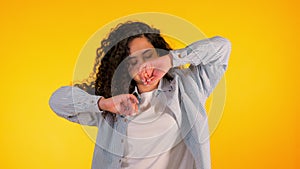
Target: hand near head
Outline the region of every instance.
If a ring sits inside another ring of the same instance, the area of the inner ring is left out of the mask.
[[[100,109],[103,110],[118,114],[127,115],[134,115],[138,113],[138,99],[132,94],[122,94],[109,98],[105,98],[103,97],[99,100],[98,104]],[[145,85],[149,85],[162,78],[169,70],[172,66],[172,60],[171,55],[166,55],[152,60],[150,60],[142,64],[139,69],[138,74]]]
[[[169,70],[172,66],[172,60],[171,55],[168,54],[152,60],[146,62],[141,65],[139,69],[138,74],[145,85],[151,84],[158,80],[160,80]]]
[[[101,110],[103,110],[118,114],[127,115],[134,115],[138,113],[138,99],[132,94],[122,94],[110,98],[106,98],[102,97],[98,102],[98,105]]]

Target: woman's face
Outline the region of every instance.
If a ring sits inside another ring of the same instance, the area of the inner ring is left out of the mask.
[[[132,40],[128,45],[128,46],[130,50],[130,55],[126,58],[127,60],[128,66],[128,70],[131,77],[138,83],[142,83],[142,82],[139,76],[137,76],[137,73],[139,68],[141,64],[155,58],[159,57],[155,49],[151,43],[149,42],[147,38],[143,36],[144,37],[139,37]]]

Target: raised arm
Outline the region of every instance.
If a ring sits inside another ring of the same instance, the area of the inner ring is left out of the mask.
[[[66,119],[73,122],[82,124],[84,125],[97,126],[100,119],[98,118],[102,118],[100,109],[99,109],[98,105],[98,101],[101,97],[102,96],[91,95],[86,92],[83,90],[77,87],[69,86],[63,86],[59,88],[51,95],[49,102],[49,104],[51,108],[57,115]]]
[[[84,125],[97,126],[101,119],[99,118],[103,118],[101,114],[103,110],[118,114],[127,115],[135,115],[138,111],[138,101],[136,97],[132,94],[121,94],[113,97],[107,98],[100,96],[92,95],[77,87],[67,86],[63,86],[56,90],[52,95],[49,100],[49,104],[52,110],[59,116],[65,118],[70,121],[77,123],[83,124]]]
[[[199,87],[204,93],[208,97],[212,91],[216,86],[226,70],[228,65],[228,62],[231,50],[231,45],[230,41],[220,36],[214,36],[214,37],[201,40],[195,42],[182,49],[170,51],[172,63],[172,66],[175,67],[189,63],[191,64],[190,68],[200,79]]]

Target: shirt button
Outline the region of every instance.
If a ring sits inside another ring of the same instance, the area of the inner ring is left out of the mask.
[[[122,161],[120,158],[119,163]]]
[[[125,142],[123,141],[125,140],[121,139],[121,143]]]
[[[182,57],[181,54],[178,54],[178,57],[181,58]]]
[[[125,117],[124,122],[127,122],[127,118],[126,119]]]

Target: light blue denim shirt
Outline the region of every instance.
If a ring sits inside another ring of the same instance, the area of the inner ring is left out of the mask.
[[[188,149],[193,155],[197,169],[211,169],[209,133],[207,115],[204,107],[206,100],[216,86],[226,70],[231,50],[231,45],[230,41],[220,36],[213,36],[215,37],[200,40],[191,44],[185,48],[177,50],[171,50],[173,68],[168,72],[173,76],[173,80],[169,81],[164,78],[160,80],[157,92],[157,95],[164,94],[167,100],[166,107],[171,110],[181,131],[181,135]],[[126,138],[127,125],[130,123],[131,117],[117,115],[117,120],[114,122],[110,115],[104,120],[98,107],[97,102],[101,96],[91,95],[76,87],[68,86],[62,86],[53,93],[49,101],[51,109],[58,115],[65,118],[70,121],[85,125],[98,126],[98,131],[92,164],[92,169],[120,169],[124,152],[124,145]],[[175,68],[188,63],[192,64],[186,69],[181,69]]]

